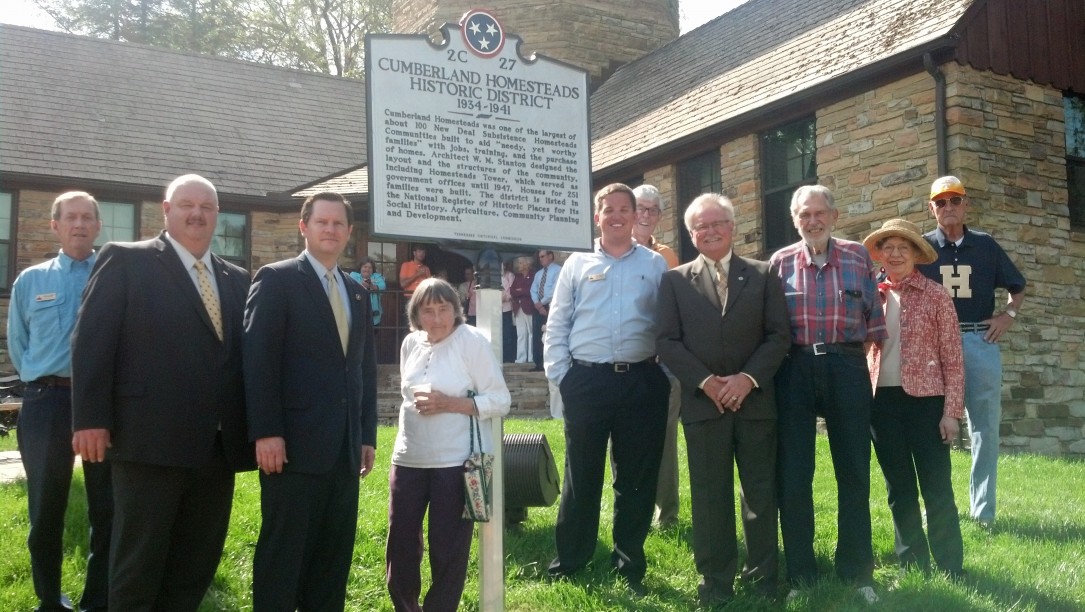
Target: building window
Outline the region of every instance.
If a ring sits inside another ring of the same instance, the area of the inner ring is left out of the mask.
[[[374,242],[371,241],[367,243],[367,256],[375,262],[375,271],[381,274],[387,283],[398,282],[398,270],[396,266],[396,243]]]
[[[1066,149],[1068,202],[1071,226],[1075,229],[1085,230],[1085,98],[1068,94],[1064,96]]]
[[[11,241],[12,236],[13,210],[13,194],[9,192],[0,192],[0,288],[6,290],[10,289],[11,255],[13,248]]]
[[[99,206],[100,218],[102,222],[102,228],[98,238],[95,242],[95,246],[101,246],[108,242],[124,242],[136,240],[136,206],[131,203],[124,203],[100,201]]]
[[[224,259],[245,269],[249,269],[248,254],[247,233],[248,219],[247,214],[239,213],[219,212],[215,233],[212,246],[212,251]]]
[[[816,167],[815,120],[810,118],[761,133],[764,240],[765,254],[770,255],[780,248],[798,240],[798,235],[793,225],[790,213],[790,197],[799,186],[817,183]]]
[[[721,160],[719,150],[717,149],[701,155],[678,163],[677,168],[678,225],[681,229],[678,233],[681,239],[679,256],[682,263],[692,261],[698,254],[684,225],[684,214],[686,209],[695,198],[704,193],[718,193],[722,191],[721,168]]]

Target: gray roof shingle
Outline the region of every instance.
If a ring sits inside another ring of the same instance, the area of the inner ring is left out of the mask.
[[[0,169],[6,173],[112,182],[133,185],[164,185],[179,173],[199,172],[213,181],[221,193],[251,197],[280,192],[366,162],[365,82],[238,61],[0,24]]]
[[[594,93],[591,100],[593,170],[597,171],[822,84],[947,35],[974,0],[752,0],[619,70]]]

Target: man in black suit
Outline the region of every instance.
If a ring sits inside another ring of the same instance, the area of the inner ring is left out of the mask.
[[[199,175],[184,175],[169,184],[162,204],[166,229],[155,238],[137,243],[109,243],[101,250],[84,293],[72,340],[73,449],[88,463],[111,459],[115,509],[111,543],[109,607],[126,611],[196,610],[213,578],[223,549],[231,510],[235,471],[253,468],[253,450],[246,437],[241,345],[243,307],[250,280],[246,271],[209,252],[219,210],[217,192],[210,182]]]
[[[256,457],[260,469],[262,525],[254,559],[253,592],[254,610],[343,610],[355,539],[360,477],[368,475],[374,462],[376,441],[376,362],[370,301],[367,291],[337,267],[337,260],[349,241],[353,211],[341,194],[326,192],[313,195],[303,203],[299,226],[307,247],[299,257],[262,267],[254,278],[245,311],[244,365],[250,439],[256,442]]]
[[[693,543],[696,566],[702,578],[698,593],[705,608],[720,605],[732,599],[738,558],[734,515],[733,464],[737,462],[741,484],[741,505],[747,555],[742,577],[767,596],[774,593],[777,579],[777,510],[775,492],[776,418],[773,378],[790,345],[786,304],[780,284],[765,263],[733,255],[734,210],[730,200],[718,194],[704,194],[693,201],[685,213],[685,223],[700,257],[664,274],[660,288],[657,348],[664,363],[680,381],[682,392],[681,418],[687,444],[692,503]]]

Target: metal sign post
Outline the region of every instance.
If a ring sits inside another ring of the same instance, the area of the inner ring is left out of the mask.
[[[505,519],[504,465],[503,450],[503,418],[498,417],[482,422],[490,425],[490,443],[495,455],[493,467],[493,513],[489,522],[479,524],[480,596],[480,609],[485,612],[504,612],[504,600],[503,532]],[[501,291],[497,289],[479,289],[476,311],[478,328],[489,336],[492,348],[499,364],[502,360],[502,332]]]

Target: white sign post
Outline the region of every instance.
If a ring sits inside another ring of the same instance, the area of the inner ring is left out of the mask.
[[[505,34],[498,20],[488,11],[474,10],[465,15],[459,27],[448,23],[442,28],[446,42],[434,46],[425,35],[368,35],[366,42],[371,233],[381,238],[463,241],[569,250],[591,249],[590,148],[587,71],[544,57],[521,58],[518,53],[519,37]]]

